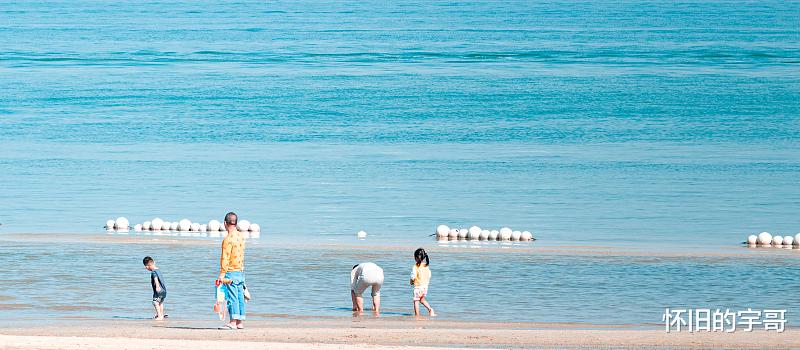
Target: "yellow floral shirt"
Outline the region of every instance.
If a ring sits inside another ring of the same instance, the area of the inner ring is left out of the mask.
[[[243,271],[244,265],[244,258],[245,244],[244,239],[240,233],[235,231],[233,234],[228,234],[222,243],[222,252],[220,262],[220,272],[223,273],[235,271]]]

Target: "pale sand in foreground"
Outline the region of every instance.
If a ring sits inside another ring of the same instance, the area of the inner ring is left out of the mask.
[[[800,330],[788,329],[782,333],[764,331],[725,333],[666,333],[660,329],[600,328],[583,330],[580,325],[561,324],[553,325],[514,323],[489,323],[428,320],[418,321],[408,320],[337,319],[329,320],[250,321],[244,331],[224,331],[215,329],[216,324],[187,321],[171,321],[160,323],[151,321],[63,321],[57,324],[19,328],[0,328],[0,349],[179,349],[216,350],[226,348],[249,349],[391,349],[472,348],[596,348],[600,347],[661,349],[682,348],[694,349],[715,348],[741,348],[746,349],[769,348],[800,348]]]

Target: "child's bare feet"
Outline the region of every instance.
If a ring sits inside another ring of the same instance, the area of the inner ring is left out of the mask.
[[[436,315],[436,314],[432,308],[429,312],[430,316],[431,317],[435,317]]]
[[[164,319],[164,318],[162,315],[161,317],[157,316],[154,319],[154,320],[159,321],[165,320]]]

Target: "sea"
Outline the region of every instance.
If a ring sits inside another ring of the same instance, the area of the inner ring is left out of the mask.
[[[410,272],[414,247],[431,250],[431,303],[444,319],[609,324],[660,324],[664,308],[786,309],[790,325],[800,323],[800,250],[747,250],[740,243],[760,231],[793,236],[800,231],[800,1],[230,1],[0,1],[0,260],[8,287],[0,291],[0,316],[35,318],[139,318],[150,317],[148,273],[140,266],[143,255],[152,255],[160,265],[169,291],[167,313],[178,319],[210,319],[219,243],[212,238],[191,237],[192,243],[174,243],[181,237],[107,234],[105,220],[124,216],[134,224],[157,218],[205,223],[232,211],[262,227],[261,237],[248,242],[247,276],[258,299],[250,304],[254,317],[349,317],[348,277],[351,265],[368,260],[383,266],[388,278],[383,293],[384,317],[408,317],[411,310]],[[437,243],[430,235],[440,223],[459,228],[511,229],[532,232],[536,242]],[[355,237],[362,229],[369,234],[363,242]]]

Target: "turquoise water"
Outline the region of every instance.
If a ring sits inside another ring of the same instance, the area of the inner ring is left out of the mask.
[[[0,224],[0,232],[99,232],[106,219],[123,215],[138,223],[154,217],[208,221],[232,209],[263,227],[265,240],[278,236],[316,243],[366,230],[375,244],[431,244],[427,236],[440,222],[454,226],[509,227],[532,231],[541,244],[629,245],[658,250],[662,247],[727,247],[741,242],[746,234],[764,231],[781,234],[799,233],[800,185],[800,2],[652,2],[630,1],[555,2],[510,1],[482,2],[234,2],[153,2],[55,1],[35,3],[0,1]],[[535,261],[511,266],[513,276],[531,276],[540,265],[563,269],[522,253],[518,259]],[[723,291],[728,269],[698,274],[712,293]],[[729,266],[746,277],[742,289],[770,283],[771,277],[739,266]],[[533,302],[518,305],[538,320],[557,320],[562,315]],[[637,304],[620,316],[625,322],[647,322],[652,304]],[[653,279],[674,280],[681,278],[672,268],[645,265]],[[574,291],[552,285],[527,291],[557,295]],[[589,305],[620,291],[615,289],[581,297]],[[139,253],[111,249],[121,259],[140,260]],[[720,303],[762,307],[728,295]],[[644,284],[633,291],[643,299],[656,287]],[[494,315],[497,308],[475,306],[478,316]],[[679,263],[680,269],[698,270],[703,261]],[[622,277],[630,267],[602,264]],[[591,266],[599,262],[575,257],[575,266]],[[477,273],[464,275],[475,281],[486,277]],[[506,283],[526,284],[522,277]]]

